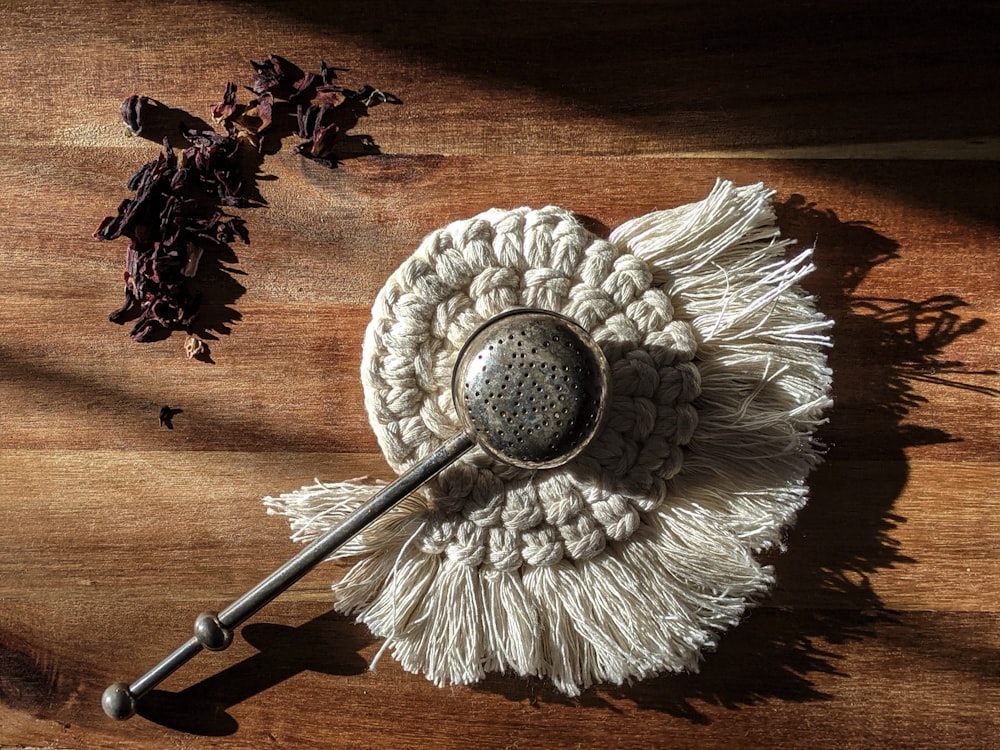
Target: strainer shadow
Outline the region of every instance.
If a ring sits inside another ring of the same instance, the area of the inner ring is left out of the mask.
[[[336,676],[349,676],[363,673],[368,665],[356,652],[367,643],[360,630],[341,615],[328,611],[296,627],[267,623],[252,623],[241,630],[242,637],[260,652],[178,692],[154,689],[139,702],[139,714],[148,720],[177,731],[203,736],[226,736],[238,731],[239,721],[229,710],[304,672],[314,672]]]
[[[835,322],[835,344],[829,359],[834,373],[834,407],[818,437],[825,446],[825,463],[809,476],[810,500],[787,539],[788,552],[761,559],[775,567],[777,583],[770,599],[749,612],[740,625],[722,636],[716,650],[705,653],[699,673],[667,674],[628,686],[596,686],[570,699],[538,681],[502,675],[488,676],[476,689],[531,703],[576,703],[617,711],[629,706],[664,712],[695,724],[708,724],[719,715],[715,709],[736,710],[775,701],[801,703],[833,700],[836,683],[850,677],[847,666],[851,644],[878,638],[897,640],[907,627],[900,614],[886,607],[872,583],[878,572],[918,562],[903,553],[893,532],[907,520],[893,508],[909,477],[907,447],[952,442],[962,439],[937,426],[912,424],[913,413],[923,401],[914,387],[931,368],[943,382],[965,371],[961,363],[943,358],[944,349],[961,336],[974,335],[986,321],[962,318],[963,299],[875,300],[858,295],[856,289],[873,268],[902,257],[898,243],[863,223],[841,221],[833,212],[820,210],[800,195],[775,205],[782,234],[794,240],[790,253],[815,244],[817,270],[806,284],[818,296],[820,309]],[[997,390],[961,383],[955,377],[954,384],[994,398]],[[980,672],[974,655],[967,655],[962,668]],[[873,362],[872,341],[879,347]],[[880,376],[870,374],[874,363]]]

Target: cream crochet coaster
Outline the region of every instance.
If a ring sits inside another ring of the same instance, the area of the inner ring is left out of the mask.
[[[825,356],[830,323],[797,284],[812,268],[809,250],[790,258],[776,228],[770,191],[761,185],[742,187],[720,181],[704,201],[632,219],[604,240],[587,231],[571,213],[560,208],[493,210],[435,231],[392,276],[377,297],[363,350],[362,377],[370,422],[389,464],[400,473],[460,430],[451,395],[451,375],[459,348],[484,320],[516,306],[560,311],[590,331],[609,359],[613,397],[604,431],[578,458],[557,469],[530,471],[503,466],[475,448],[338,553],[360,559],[334,589],[339,610],[356,614],[409,671],[421,672],[437,684],[475,682],[491,670],[546,677],[568,695],[599,681],[617,683],[697,666],[700,654],[772,584],[773,571],[756,560],[755,553],[780,545],[782,532],[807,499],[806,475],[817,460],[812,436],[830,402],[830,375]],[[371,495],[377,486],[355,481],[312,486],[265,501],[270,512],[287,515],[299,540],[316,538]]]

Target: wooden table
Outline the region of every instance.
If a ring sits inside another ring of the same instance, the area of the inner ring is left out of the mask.
[[[0,202],[0,745],[66,748],[141,747],[601,748],[606,747],[999,747],[1000,737],[1000,523],[998,519],[1000,120],[995,3],[810,3],[496,2],[492,3],[270,2],[7,0],[0,7]],[[743,625],[728,634],[697,676],[667,676],[625,688],[597,688],[568,701],[542,683],[494,676],[474,688],[439,689],[386,658],[373,673],[366,666],[380,646],[362,627],[332,612],[328,586],[345,568],[323,565],[250,623],[225,654],[203,655],[168,681],[147,716],[115,724],[98,707],[107,682],[137,676],[185,638],[194,613],[232,600],[295,551],[283,520],[265,515],[260,499],[322,478],[391,477],[368,426],[357,372],[370,303],[385,279],[429,231],[492,206],[563,204],[603,231],[644,212],[702,198],[718,176],[774,186],[783,231],[803,245],[815,243],[818,270],[808,283],[835,327],[835,407],[823,436],[831,448],[811,482],[813,498],[776,562],[779,587]],[[251,60],[274,52],[311,69],[326,59],[347,87],[370,83],[401,97],[403,105],[374,108],[351,132],[370,135],[383,154],[349,159],[332,171],[295,156],[291,136],[263,160],[256,184],[266,206],[241,209],[251,240],[209,273],[210,363],[184,359],[182,334],[140,345],[106,317],[120,302],[124,241],[98,242],[90,234],[127,194],[124,179],[160,149],[150,140],[125,136],[117,106],[134,92],[156,98],[182,119],[205,118],[228,80],[249,84]],[[179,409],[169,430],[157,422],[163,404]]]

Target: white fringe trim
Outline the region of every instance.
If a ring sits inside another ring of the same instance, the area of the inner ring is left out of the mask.
[[[825,356],[830,324],[798,284],[813,268],[810,250],[786,260],[788,244],[779,237],[769,191],[762,184],[739,187],[720,180],[705,201],[643,216],[618,227],[609,238],[621,251],[644,259],[674,305],[674,319],[688,321],[695,330],[701,394],[694,404],[699,415],[679,473],[657,489],[665,500],[645,515],[633,536],[584,561],[564,559],[554,565],[503,570],[471,566],[444,553],[426,551],[415,542],[431,516],[419,492],[334,555],[361,558],[334,588],[339,611],[352,613],[386,641],[385,646],[408,671],[422,673],[437,685],[473,683],[492,670],[547,677],[568,696],[599,682],[619,684],[669,671],[697,670],[702,650],[715,645],[719,633],[739,623],[745,609],[770,589],[774,572],[753,559],[760,550],[782,547],[781,534],[807,500],[806,476],[819,459],[812,437],[830,403],[831,374]],[[333,484],[320,483],[265,501],[268,512],[288,516],[296,540],[313,539],[369,498],[378,486],[354,480]]]

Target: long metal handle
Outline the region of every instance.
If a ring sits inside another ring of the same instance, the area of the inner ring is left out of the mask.
[[[381,490],[363,505],[219,613],[205,612],[196,617],[193,636],[145,674],[132,683],[114,683],[105,690],[102,697],[102,707],[109,718],[126,719],[135,714],[138,700],[204,649],[222,651],[233,642],[234,629],[283,592],[349,540],[476,444],[472,431],[467,430],[452,438],[393,482]]]

